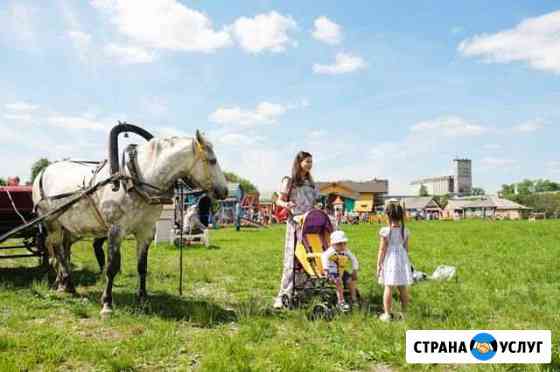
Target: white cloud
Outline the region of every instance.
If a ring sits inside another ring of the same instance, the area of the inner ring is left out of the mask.
[[[57,127],[68,129],[83,129],[104,131],[108,131],[112,126],[109,122],[101,121],[85,116],[73,116],[53,115],[47,119],[48,124]]]
[[[30,114],[24,113],[26,114],[4,114],[3,117],[4,119],[14,121],[29,122],[32,120],[32,116]]]
[[[461,117],[453,116],[448,116],[420,122],[411,127],[411,132],[418,133],[431,134],[433,133],[440,134],[446,137],[453,137],[476,136],[481,135],[488,130],[484,127],[470,122]]]
[[[313,72],[319,74],[327,74],[331,75],[347,73],[366,68],[367,66],[366,62],[360,57],[345,53],[338,53],[335,59],[335,63],[331,65],[313,64]]]
[[[538,120],[531,120],[533,121],[528,121],[520,124],[512,128],[514,132],[523,133],[527,133],[534,132],[543,128],[544,128],[544,123]]]
[[[508,169],[513,167],[517,165],[517,161],[512,159],[500,158],[491,157],[487,157],[480,160],[480,168],[485,170],[504,169]]]
[[[465,56],[484,58],[486,62],[505,63],[516,61],[525,61],[534,69],[549,71],[560,74],[560,10],[537,17],[526,19],[513,28],[493,34],[481,34],[465,40],[460,43],[458,50]]]
[[[238,125],[244,127],[253,127],[264,124],[272,124],[276,122],[278,118],[288,111],[288,107],[283,105],[266,102],[260,102],[254,110],[245,110],[237,106],[227,108],[221,107],[209,115],[209,121],[221,124],[227,124]]]
[[[112,43],[107,45],[104,49],[105,54],[110,57],[122,64],[136,64],[149,63],[153,62],[156,58],[155,54],[141,47],[134,46],[130,45],[120,45]]]
[[[6,110],[11,111],[24,112],[28,112],[33,111],[39,108],[39,106],[22,101],[19,101],[14,103],[6,104],[5,105]]]
[[[297,24],[291,16],[284,16],[274,11],[267,14],[259,14],[253,18],[241,17],[236,20],[230,27],[231,32],[242,48],[250,53],[256,54],[268,50],[276,53],[285,51],[288,46],[295,46],[298,44],[290,38],[289,32],[297,30]]]
[[[90,3],[96,8],[109,14],[112,23],[116,25],[119,32],[133,40],[134,42],[147,48],[160,49],[176,51],[210,52],[231,45],[230,35],[224,30],[219,31],[214,29],[211,20],[206,14],[189,8],[176,0],[160,0],[156,1],[146,0],[94,0]]]
[[[342,40],[341,26],[324,16],[322,16],[315,19],[314,24],[314,29],[312,32],[312,36],[316,39],[325,43],[333,45],[339,44]]]

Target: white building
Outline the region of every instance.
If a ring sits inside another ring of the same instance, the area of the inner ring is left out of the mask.
[[[460,159],[458,158],[453,160],[453,175],[438,177],[433,177],[416,180],[411,183],[412,186],[418,187],[417,192],[422,185],[425,186],[429,195],[443,195],[447,194],[466,195],[470,195],[472,192],[472,163],[470,159]]]

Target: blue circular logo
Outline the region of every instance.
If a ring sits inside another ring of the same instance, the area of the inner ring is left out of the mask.
[[[496,353],[497,349],[497,342],[495,338],[491,335],[487,333],[479,333],[471,340],[470,345],[470,350],[472,355],[479,360],[483,361],[487,361],[494,357]]]

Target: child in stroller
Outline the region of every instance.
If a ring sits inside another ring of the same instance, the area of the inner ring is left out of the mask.
[[[344,232],[339,230],[332,233],[330,238],[331,242],[331,247],[322,254],[322,263],[324,271],[324,275],[332,282],[336,285],[337,292],[338,308],[342,311],[349,311],[350,307],[344,297],[344,287],[349,288],[351,296],[351,302],[356,304],[357,300],[356,290],[357,272],[359,268],[359,264],[357,259],[347,247],[348,238]],[[352,265],[352,271],[350,272],[348,266],[348,260],[350,260]]]
[[[310,319],[326,318],[330,320],[335,315],[335,310],[346,311],[347,307],[335,306],[340,303],[336,288],[326,274],[323,264],[323,254],[329,249],[331,242],[331,234],[333,230],[330,219],[326,213],[321,210],[314,209],[301,216],[293,216],[294,220],[298,225],[297,240],[294,257],[294,282],[292,294],[283,296],[282,300],[285,307],[292,308],[302,305],[318,297],[319,301],[313,308],[310,314]],[[357,296],[356,292],[353,297]]]

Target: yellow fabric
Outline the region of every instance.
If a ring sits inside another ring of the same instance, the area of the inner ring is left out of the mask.
[[[336,263],[338,268],[338,272],[341,273],[345,272],[350,272],[349,267],[349,259],[347,256],[335,254],[329,258],[329,261]]]
[[[307,253],[302,243],[298,242],[296,246],[295,253],[297,258],[306,272],[311,276],[316,277],[317,275],[322,276],[323,270],[321,258],[323,252],[321,239],[319,234],[307,234],[307,241],[311,247],[312,253]]]

